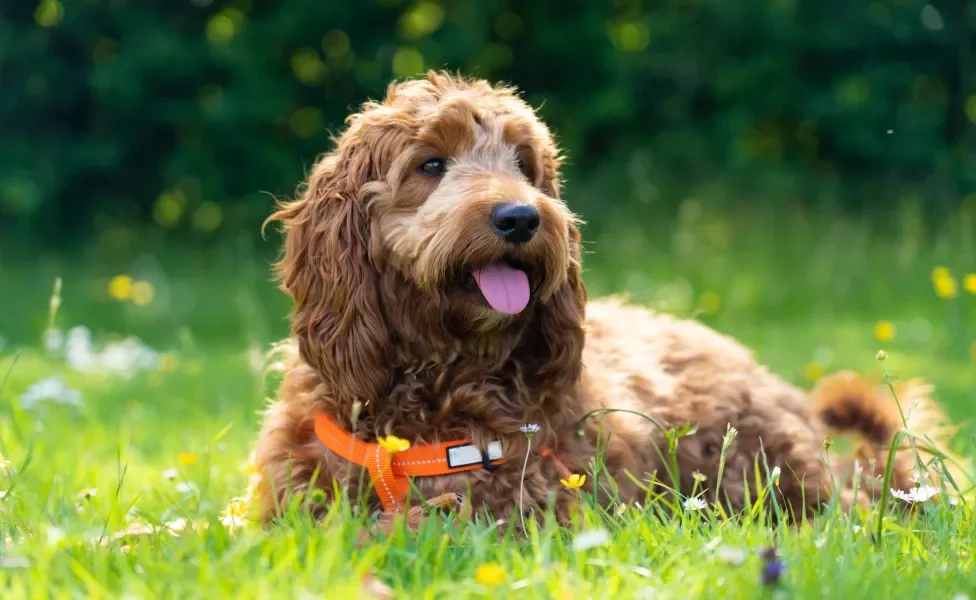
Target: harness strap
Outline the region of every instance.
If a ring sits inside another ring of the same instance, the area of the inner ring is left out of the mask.
[[[504,463],[501,442],[492,442],[486,449],[481,450],[468,440],[420,445],[392,453],[378,443],[369,443],[355,437],[338,425],[327,414],[319,413],[315,416],[314,430],[318,439],[333,452],[344,459],[366,469],[383,507],[386,512],[403,512],[409,488],[409,477],[425,477],[451,474],[480,468],[493,469]]]

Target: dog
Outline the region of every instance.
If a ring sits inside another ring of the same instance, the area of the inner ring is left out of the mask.
[[[269,524],[297,503],[319,518],[340,495],[387,515],[412,511],[432,499],[450,498],[499,520],[552,509],[560,520],[569,519],[581,492],[605,504],[641,502],[667,488],[739,511],[768,488],[790,519],[818,513],[833,500],[849,507],[877,496],[894,437],[905,428],[930,437],[917,450],[929,458],[940,455],[952,430],[924,381],[900,383],[901,397],[914,403],[907,417],[885,391],[850,371],[830,375],[813,391],[800,390],[764,368],[744,346],[694,320],[679,319],[613,298],[589,301],[582,277],[580,221],[561,200],[561,157],[550,130],[512,88],[441,72],[392,84],[381,102],[368,102],[349,118],[333,149],[317,161],[295,200],[281,203],[268,221],[281,224],[285,242],[276,273],[294,303],[290,336],[280,344],[282,380],[276,398],[268,405],[252,457],[254,473],[249,493],[260,521]],[[936,477],[934,462],[918,471],[913,451],[903,442],[896,447],[890,487],[908,491],[920,477]],[[827,456],[830,435],[856,434],[860,445],[844,455]]]

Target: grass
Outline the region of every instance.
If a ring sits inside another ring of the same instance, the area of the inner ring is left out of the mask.
[[[260,377],[256,362],[268,344],[286,331],[287,303],[268,281],[267,252],[246,237],[195,251],[162,244],[138,248],[103,239],[72,253],[20,256],[8,253],[0,264],[0,333],[5,339],[0,362],[0,406],[0,452],[11,464],[0,477],[0,537],[0,598],[364,597],[363,578],[368,574],[402,597],[707,598],[772,597],[976,597],[972,544],[976,531],[972,505],[927,504],[912,512],[893,504],[882,521],[877,510],[863,514],[829,513],[800,527],[776,529],[748,514],[729,519],[706,510],[661,513],[668,500],[607,515],[583,502],[579,523],[567,530],[545,525],[521,539],[484,522],[463,529],[435,520],[413,537],[399,533],[357,550],[354,539],[363,517],[340,505],[319,525],[295,515],[272,532],[225,528],[219,517],[227,502],[245,490],[245,463],[264,397],[274,391]],[[614,213],[587,231],[587,278],[592,296],[627,290],[635,300],[699,319],[746,342],[776,372],[802,386],[823,373],[849,367],[880,377],[875,352],[884,347],[894,377],[926,376],[953,418],[965,425],[959,447],[971,455],[976,383],[976,296],[964,290],[962,275],[976,271],[972,225],[962,217],[946,230],[924,231],[908,214],[881,233],[866,223],[830,217],[717,216],[689,201],[678,214],[642,222]],[[53,281],[59,275],[64,283],[55,323],[62,331],[79,324],[93,328],[97,346],[134,334],[161,354],[155,366],[127,376],[75,372],[41,346]],[[93,547],[90,540],[118,531],[134,520],[162,523],[180,519],[205,522],[207,527],[132,545],[130,550]],[[47,401],[26,407],[22,397],[31,385],[55,375],[83,394],[76,407]],[[146,307],[113,300],[108,293],[110,279],[121,272],[152,283],[156,295]],[[939,298],[933,290],[932,268],[947,266],[959,284],[955,298]],[[762,584],[769,561],[759,552],[774,545],[785,570],[777,584]],[[586,550],[573,546],[601,529],[609,533],[609,542]],[[498,564],[497,587],[478,580],[479,566]],[[881,342],[874,335],[879,320],[892,324],[895,338]]]

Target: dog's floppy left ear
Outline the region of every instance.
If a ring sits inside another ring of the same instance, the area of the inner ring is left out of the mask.
[[[379,177],[372,152],[379,144],[369,138],[368,126],[356,122],[340,139],[334,151],[316,163],[299,200],[282,205],[268,220],[282,222],[285,238],[284,256],[276,266],[283,288],[294,300],[292,332],[298,341],[301,358],[316,370],[328,387],[328,393],[343,418],[356,400],[373,407],[389,385],[389,331],[382,312],[378,284],[379,274],[370,243],[370,221],[364,188]]]
[[[581,277],[581,235],[576,225],[570,222],[569,230],[570,260],[566,279],[540,310],[540,327],[545,345],[542,351],[543,362],[537,371],[537,377],[553,390],[566,390],[575,384],[581,372],[584,337],[583,327],[587,297],[586,289]]]
[[[544,344],[541,350],[542,363],[536,372],[541,382],[554,391],[566,390],[577,382],[581,371],[584,336],[583,327],[587,294],[581,275],[581,235],[573,216],[568,223],[568,235],[569,259],[565,279],[540,310],[539,322]],[[560,199],[560,157],[557,149],[551,142],[542,154],[543,179],[541,187],[546,194],[555,199]]]

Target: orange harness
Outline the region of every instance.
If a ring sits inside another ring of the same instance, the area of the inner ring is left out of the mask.
[[[314,430],[319,440],[333,452],[351,463],[365,467],[385,511],[390,512],[400,512],[404,510],[409,487],[409,477],[416,476],[422,477],[444,475],[481,468],[492,469],[504,463],[501,442],[493,442],[483,451],[467,440],[422,445],[391,453],[378,443],[368,443],[354,437],[323,413],[317,413],[314,423]]]

